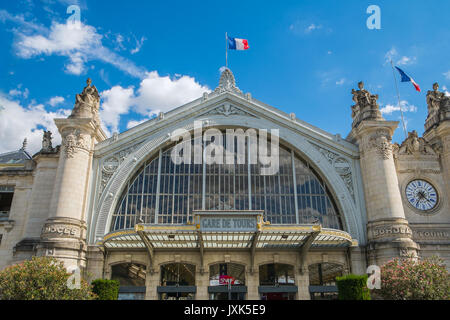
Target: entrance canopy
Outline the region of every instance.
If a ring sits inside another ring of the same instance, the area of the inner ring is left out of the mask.
[[[318,224],[292,225],[271,225],[263,221],[263,211],[224,211],[218,210],[216,211],[195,211],[194,220],[185,225],[170,225],[136,224],[134,229],[123,230],[112,232],[106,235],[100,244],[109,249],[129,249],[138,248],[163,249],[279,249],[303,248],[308,241],[310,247],[345,247],[357,245],[356,240],[352,240],[351,236],[345,231],[327,228],[323,228]]]

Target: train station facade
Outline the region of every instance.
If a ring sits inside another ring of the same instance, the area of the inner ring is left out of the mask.
[[[233,73],[225,68],[216,89],[189,103],[158,116],[127,131],[107,138],[101,127],[99,93],[89,80],[82,93],[76,95],[76,102],[70,117],[54,120],[62,137],[62,146],[52,147],[51,132],[45,132],[41,151],[32,156],[24,148],[0,155],[0,269],[33,256],[52,256],[63,261],[67,267],[80,269],[87,279],[119,279],[121,299],[331,299],[336,296],[335,277],[350,273],[364,274],[369,265],[381,265],[394,257],[415,257],[440,256],[450,267],[450,99],[438,90],[437,84],[427,94],[428,113],[423,138],[413,131],[401,145],[390,142],[399,122],[385,120],[381,115],[376,96],[367,91],[361,81],[358,89],[352,91],[354,104],[350,110],[353,121],[348,137],[333,135],[258,100],[238,89]]]

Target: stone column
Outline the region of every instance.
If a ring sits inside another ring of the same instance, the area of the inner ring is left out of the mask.
[[[145,300],[157,300],[159,299],[157,291],[157,286],[159,286],[160,282],[160,273],[158,272],[147,272],[145,286],[146,284],[146,289]]]
[[[369,264],[381,265],[394,257],[413,255],[417,255],[418,246],[412,239],[412,233],[405,218],[397,175],[392,153],[391,137],[399,122],[394,121],[373,120],[369,119],[360,122],[351,132],[350,139],[359,144],[360,159],[368,220],[367,232],[368,242]]]
[[[309,291],[309,272],[307,267],[302,270],[298,269],[300,268],[295,268],[295,284],[296,284],[298,288],[297,299],[300,300],[309,300],[311,299]]]
[[[97,89],[91,85],[91,80],[87,79],[87,84],[82,93],[76,95],[76,103],[70,116],[66,119],[54,119],[62,138],[62,142],[49,212],[49,217],[44,226],[41,235],[40,254],[53,256],[64,262],[66,267],[75,267],[84,268],[86,264],[86,212],[88,196],[89,179],[91,175],[92,157],[95,144],[107,138],[101,128],[98,114],[100,99]]]
[[[259,287],[259,268],[255,268],[254,272],[248,271],[250,272],[246,272],[246,276],[247,296],[247,300],[260,300],[260,297],[258,289]]]
[[[196,272],[195,282],[197,293],[196,291],[195,299],[198,300],[209,300],[208,288],[209,284],[209,272],[205,271],[203,273],[201,272]]]

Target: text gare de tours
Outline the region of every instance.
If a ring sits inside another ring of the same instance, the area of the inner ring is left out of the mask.
[[[194,121],[194,131],[193,146],[191,134],[188,130],[180,128],[170,133],[171,141],[176,142],[182,139],[171,151],[171,158],[174,164],[178,165],[183,163],[191,164],[192,159],[194,164],[212,164],[246,164],[246,156],[249,164],[257,164],[257,160],[261,164],[260,175],[272,175],[277,173],[279,168],[279,129],[271,129],[270,155],[269,156],[267,133],[267,129],[259,129],[258,132],[252,128],[246,130],[240,129],[226,129],[226,147],[223,146],[223,132],[215,128],[206,129],[203,134],[202,121]],[[247,137],[247,142],[248,148],[247,150],[245,141]],[[192,147],[194,157],[192,158]]]
[[[241,229],[247,230],[251,230],[256,229],[256,219],[252,218],[202,218],[201,225],[202,229],[222,229],[243,230]]]

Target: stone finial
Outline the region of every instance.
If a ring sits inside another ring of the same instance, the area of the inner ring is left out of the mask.
[[[42,147],[41,151],[46,152],[51,152],[54,150],[52,146],[52,135],[51,131],[44,131],[42,143]]]
[[[25,152],[27,145],[27,138],[24,138],[22,145],[21,151],[22,150],[24,150]]]
[[[377,102],[378,98],[377,94],[374,95],[365,89],[364,88],[364,84],[361,80],[358,84],[359,90],[352,89],[353,100],[356,104],[352,106],[352,115],[353,123],[352,127],[356,127],[362,120],[384,120],[382,116]]]
[[[215,93],[230,92],[236,93],[242,95],[243,95],[242,91],[236,86],[235,78],[233,74],[230,69],[226,68],[225,68],[222,73],[219,81],[219,85],[214,91]]]
[[[425,127],[426,131],[433,127],[437,125],[441,122],[446,120],[450,120],[450,97],[446,96],[444,93],[439,91],[439,85],[437,82],[433,84],[433,90],[428,90],[426,98],[428,109],[428,115],[425,123]]]
[[[99,117],[98,115],[100,103],[100,97],[98,91],[96,87],[92,85],[92,81],[89,77],[86,82],[86,86],[83,90],[81,94],[76,94],[76,100],[75,105],[69,118],[92,118],[99,123]]]

